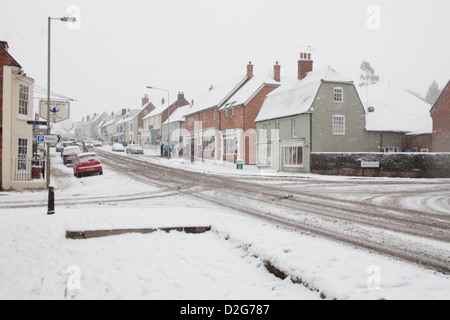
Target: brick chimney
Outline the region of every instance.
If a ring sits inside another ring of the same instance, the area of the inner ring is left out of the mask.
[[[150,101],[150,100],[147,94],[145,94],[145,95],[142,99],[142,106],[143,106],[147,105]]]
[[[1,47],[6,51],[8,52],[9,48],[9,46],[7,42],[5,41],[0,41],[0,47]]]
[[[165,103],[165,98],[162,98],[161,104],[164,105]]]
[[[251,60],[247,66],[247,76],[248,78],[252,78],[254,76],[253,69],[254,66],[252,65]]]
[[[122,109],[122,115],[123,117],[126,116],[127,110],[126,109]]]
[[[184,98],[184,93],[183,92],[179,92],[178,95],[178,100],[176,101],[180,102],[183,101],[185,97]]]
[[[282,81],[281,80],[281,65],[280,67],[278,60],[274,66],[274,80],[278,82]]]
[[[313,62],[311,59],[311,53],[301,53],[300,55],[300,59],[298,62],[298,78],[299,80],[303,78],[306,74],[312,71],[313,71]]]

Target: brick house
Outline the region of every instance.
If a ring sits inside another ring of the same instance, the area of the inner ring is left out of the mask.
[[[129,143],[133,143],[143,145],[142,133],[144,132],[144,117],[152,112],[157,108],[153,104],[149,99],[148,95],[145,95],[142,99],[142,107],[134,112],[132,114],[127,120],[126,118],[127,124],[127,131],[126,133],[127,137],[125,141]]]
[[[273,70],[269,70],[259,75],[253,76],[253,67],[250,62],[248,66],[249,70],[248,75],[249,79],[219,110],[220,123],[219,128],[222,133],[223,139],[223,152],[224,160],[231,161],[236,161],[238,158],[244,160],[245,164],[256,165],[256,140],[256,127],[255,120],[259,113],[267,95],[281,85],[281,66],[276,62]]]
[[[219,110],[249,79],[249,72],[219,85],[210,87],[209,92],[192,104],[185,116],[185,127],[190,136],[185,138],[185,155],[188,155],[193,148],[194,155],[198,157],[204,157],[219,160],[219,152],[215,152],[220,149],[220,131],[219,133],[220,121]]]
[[[211,86],[209,92],[193,105],[186,116],[186,129],[191,135],[191,142],[194,146],[195,156],[210,158],[221,161],[225,160],[233,163],[238,159],[244,160],[246,164],[256,164],[256,127],[255,120],[267,94],[281,85],[281,67],[277,62],[273,69],[254,76],[254,65],[250,61],[247,66],[246,73],[231,80],[215,87]]]
[[[143,117],[143,128],[141,134],[141,143],[144,147],[155,146],[159,146],[161,142],[162,131],[161,133],[162,124],[168,120],[169,116],[173,114],[177,109],[190,104],[186,99],[183,92],[179,92],[176,101],[172,103],[169,107],[167,107],[165,99],[163,98],[160,105]]]
[[[450,80],[446,86],[443,90],[439,97],[434,104],[431,111],[431,116],[433,120],[432,147],[432,152],[450,152]]]

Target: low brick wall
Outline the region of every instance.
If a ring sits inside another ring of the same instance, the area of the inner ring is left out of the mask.
[[[369,176],[392,177],[423,178],[450,178],[450,153],[311,153],[311,172],[318,174],[352,176]],[[379,168],[362,168],[361,162],[379,162]]]

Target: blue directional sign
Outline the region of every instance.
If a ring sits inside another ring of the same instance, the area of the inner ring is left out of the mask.
[[[63,138],[59,135],[38,135],[36,136],[38,144],[39,143],[56,143],[61,141],[62,139]]]

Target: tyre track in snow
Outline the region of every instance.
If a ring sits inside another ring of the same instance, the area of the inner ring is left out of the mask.
[[[421,242],[420,238],[446,243],[450,242],[449,225],[448,216],[444,215],[438,219],[435,214],[356,201],[344,200],[318,194],[303,193],[295,189],[286,196],[286,189],[268,185],[264,185],[220,175],[198,173],[157,165],[139,158],[121,156],[100,150],[96,152],[101,156],[104,163],[124,173],[161,188],[167,188],[180,191],[179,193],[258,217],[287,228],[323,237],[411,262],[448,274],[450,273],[450,252]],[[419,237],[417,243],[413,237]]]
[[[180,183],[179,175],[185,176],[188,180],[200,182],[200,177],[202,182],[209,182],[204,187],[197,188],[196,192],[208,190],[227,190],[228,194],[239,196],[245,193],[247,198],[272,205],[274,204],[293,209],[300,209],[307,212],[324,216],[333,219],[338,219],[376,227],[380,227],[394,231],[436,240],[450,242],[450,215],[438,215],[410,209],[398,209],[388,206],[342,199],[336,199],[332,197],[300,191],[282,189],[268,185],[264,185],[264,192],[260,185],[223,176],[208,175],[155,165],[141,159],[118,156],[113,154],[105,153],[106,157],[116,156],[118,161],[114,164],[121,166],[121,169],[129,169],[133,162],[145,165],[145,171],[141,171],[138,178],[142,179],[141,174],[151,179],[158,179],[155,185],[161,188],[167,183],[172,183],[176,185]],[[158,172],[152,171],[150,177],[146,173],[152,166],[158,168]],[[185,184],[182,188],[186,188]]]
[[[81,198],[73,197],[70,199],[56,199],[54,203],[58,206],[66,206],[68,207],[76,205],[85,204],[99,204],[126,202],[142,200],[146,200],[160,198],[164,198],[180,194],[178,190],[177,191],[163,190],[162,192],[152,193],[153,194],[145,193],[139,194],[117,195],[112,196],[90,197],[83,197]],[[40,200],[42,201],[26,202],[27,203],[21,202],[13,201],[0,204],[0,209],[10,209],[33,208],[44,207],[48,205],[48,200]]]

